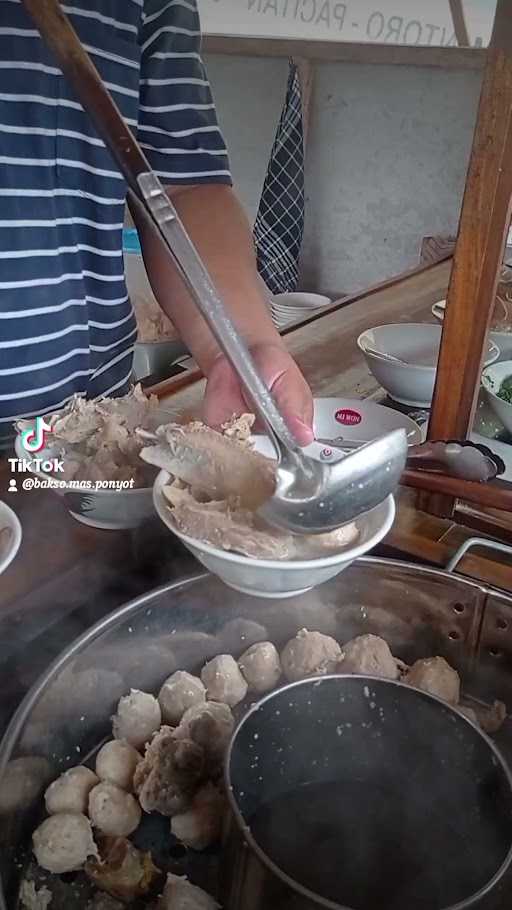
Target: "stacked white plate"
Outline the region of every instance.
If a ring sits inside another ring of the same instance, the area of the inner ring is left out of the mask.
[[[299,322],[306,318],[314,312],[331,305],[332,301],[328,297],[318,294],[302,292],[275,294],[270,300],[271,307],[272,319],[277,328],[281,329],[293,323]]]

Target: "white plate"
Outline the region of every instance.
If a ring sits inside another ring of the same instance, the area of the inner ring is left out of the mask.
[[[14,511],[4,502],[0,500],[0,531],[6,528],[11,532],[5,545],[2,539],[4,535],[0,536],[0,575],[6,570],[15,557],[19,549],[22,538],[22,530],[20,521]]]
[[[293,309],[298,310],[317,309],[328,306],[332,303],[331,299],[323,295],[305,292],[291,292],[274,295],[272,302],[273,306],[283,309]]]

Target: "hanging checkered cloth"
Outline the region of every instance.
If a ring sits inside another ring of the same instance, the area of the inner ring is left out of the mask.
[[[304,142],[301,88],[298,67],[291,60],[286,99],[275,139],[254,227],[254,233],[259,273],[272,293],[280,293],[295,290],[298,282],[298,263],[304,231]]]

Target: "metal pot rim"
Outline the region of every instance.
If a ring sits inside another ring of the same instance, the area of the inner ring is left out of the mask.
[[[53,660],[25,695],[12,717],[0,741],[0,779],[11,757],[21,730],[35,704],[54,675],[66,665],[70,659],[80,654],[90,644],[104,633],[119,625],[142,607],[150,605],[155,597],[172,592],[210,577],[210,572],[199,571],[194,574],[162,585],[130,601],[101,619],[72,642],[57,658]],[[364,556],[357,559],[353,565],[386,566],[405,569],[441,581],[456,579],[472,589],[485,593],[496,593],[512,602],[512,597],[507,593],[465,576],[455,575],[445,570],[412,562],[381,557]],[[7,910],[1,880],[0,882],[0,910]],[[330,910],[340,910],[339,906],[327,904],[323,905]],[[450,910],[460,910],[456,907]]]
[[[70,658],[79,654],[100,635],[118,625],[142,607],[149,604],[155,596],[166,594],[209,577],[210,572],[201,571],[192,575],[162,585],[130,601],[123,606],[114,610],[73,641],[48,667],[26,694],[13,715],[0,741],[0,778],[10,757],[13,745],[23,724],[37,699],[57,670],[62,668]],[[411,562],[380,557],[363,556],[358,558],[354,564],[391,566],[410,570],[442,580],[457,578],[459,582],[485,593],[497,593],[512,601],[511,595],[465,576],[455,575],[445,570],[429,566],[424,566]]]
[[[293,891],[302,897],[312,901],[326,910],[352,910],[354,909],[321,897],[300,884],[281,870],[259,846],[252,834],[234,796],[230,773],[232,753],[238,736],[248,719],[266,703],[279,694],[307,685],[317,685],[329,680],[358,679],[372,685],[376,683],[405,688],[404,684],[399,681],[356,674],[329,674],[324,676],[312,677],[290,683],[269,693],[249,708],[237,725],[231,738],[225,760],[224,771],[224,780],[229,808],[242,835],[248,846],[256,855],[261,863],[277,878]],[[438,697],[412,686],[405,687],[428,700],[437,703],[455,715],[460,721],[469,725],[487,744],[504,773],[512,795],[512,772],[493,740],[479,727],[454,707]],[[504,861],[489,881],[477,892],[460,902],[437,910],[468,910],[488,895],[500,881],[512,863],[512,842]]]

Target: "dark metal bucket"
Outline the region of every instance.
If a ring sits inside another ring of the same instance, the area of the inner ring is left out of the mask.
[[[463,910],[470,907],[487,907],[512,860],[512,778],[496,746],[462,715],[434,697],[392,681],[352,676],[334,676],[305,680],[272,693],[252,709],[238,726],[228,756],[226,774],[232,812],[223,860],[223,907],[232,910]]]

